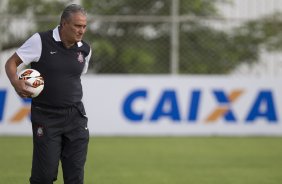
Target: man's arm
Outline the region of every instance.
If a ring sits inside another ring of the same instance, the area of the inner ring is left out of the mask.
[[[22,61],[19,56],[15,53],[6,61],[5,67],[6,73],[12,85],[15,89],[19,96],[26,98],[26,97],[30,97],[32,94],[31,92],[27,90],[27,87],[30,86],[29,83],[23,80],[19,80],[18,77],[17,72],[17,68],[22,62]]]
[[[91,57],[92,53],[92,49],[90,47],[90,52],[89,53],[85,58],[85,64],[83,69],[82,74],[86,74],[88,69],[89,63],[89,61]]]

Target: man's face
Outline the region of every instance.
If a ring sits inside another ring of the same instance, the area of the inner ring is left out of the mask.
[[[86,16],[79,12],[71,15],[71,17],[67,20],[63,22],[63,33],[66,40],[70,43],[75,43],[81,41],[84,34],[86,30],[87,20]]]

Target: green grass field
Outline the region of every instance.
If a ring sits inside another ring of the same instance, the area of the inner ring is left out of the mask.
[[[89,146],[88,158],[85,170],[85,184],[280,184],[282,180],[282,137],[245,137],[241,138],[231,137],[158,137],[154,138],[136,137],[92,137]],[[32,141],[30,137],[0,137],[0,144],[1,148],[0,155],[0,184],[27,184],[30,172],[32,148]],[[62,175],[60,171],[56,184],[62,184]]]

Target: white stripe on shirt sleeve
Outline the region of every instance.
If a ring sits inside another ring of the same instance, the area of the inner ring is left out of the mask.
[[[92,50],[90,48],[90,51],[88,55],[88,56],[85,57],[85,64],[83,69],[82,74],[86,74],[88,69],[89,64],[89,60],[90,60],[92,54]]]
[[[40,58],[42,51],[42,44],[40,35],[37,33],[36,33],[28,39],[22,46],[18,48],[16,52],[17,54],[21,59],[26,66],[32,62],[38,62],[38,61]]]

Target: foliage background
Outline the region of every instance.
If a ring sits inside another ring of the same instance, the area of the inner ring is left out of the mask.
[[[88,12],[89,21],[88,26],[88,31],[84,39],[90,43],[94,51],[90,67],[90,72],[98,74],[167,74],[172,73],[173,62],[171,58],[173,45],[171,40],[172,24],[177,22],[179,44],[177,50],[177,69],[174,73],[179,74],[228,74],[244,63],[249,65],[258,62],[261,51],[281,51],[282,36],[280,29],[282,25],[281,18],[281,13],[277,12],[257,20],[244,21],[237,26],[228,27],[233,20],[226,20],[220,12],[219,5],[225,5],[232,4],[232,0],[178,0],[177,14],[173,19],[172,14],[173,0],[108,0],[104,1],[96,0],[79,0]],[[58,25],[59,19],[62,9],[73,1],[65,0],[6,0],[2,2],[1,14],[2,20],[0,27],[2,32],[0,48],[3,51],[20,46],[24,41],[35,32],[50,29]]]

